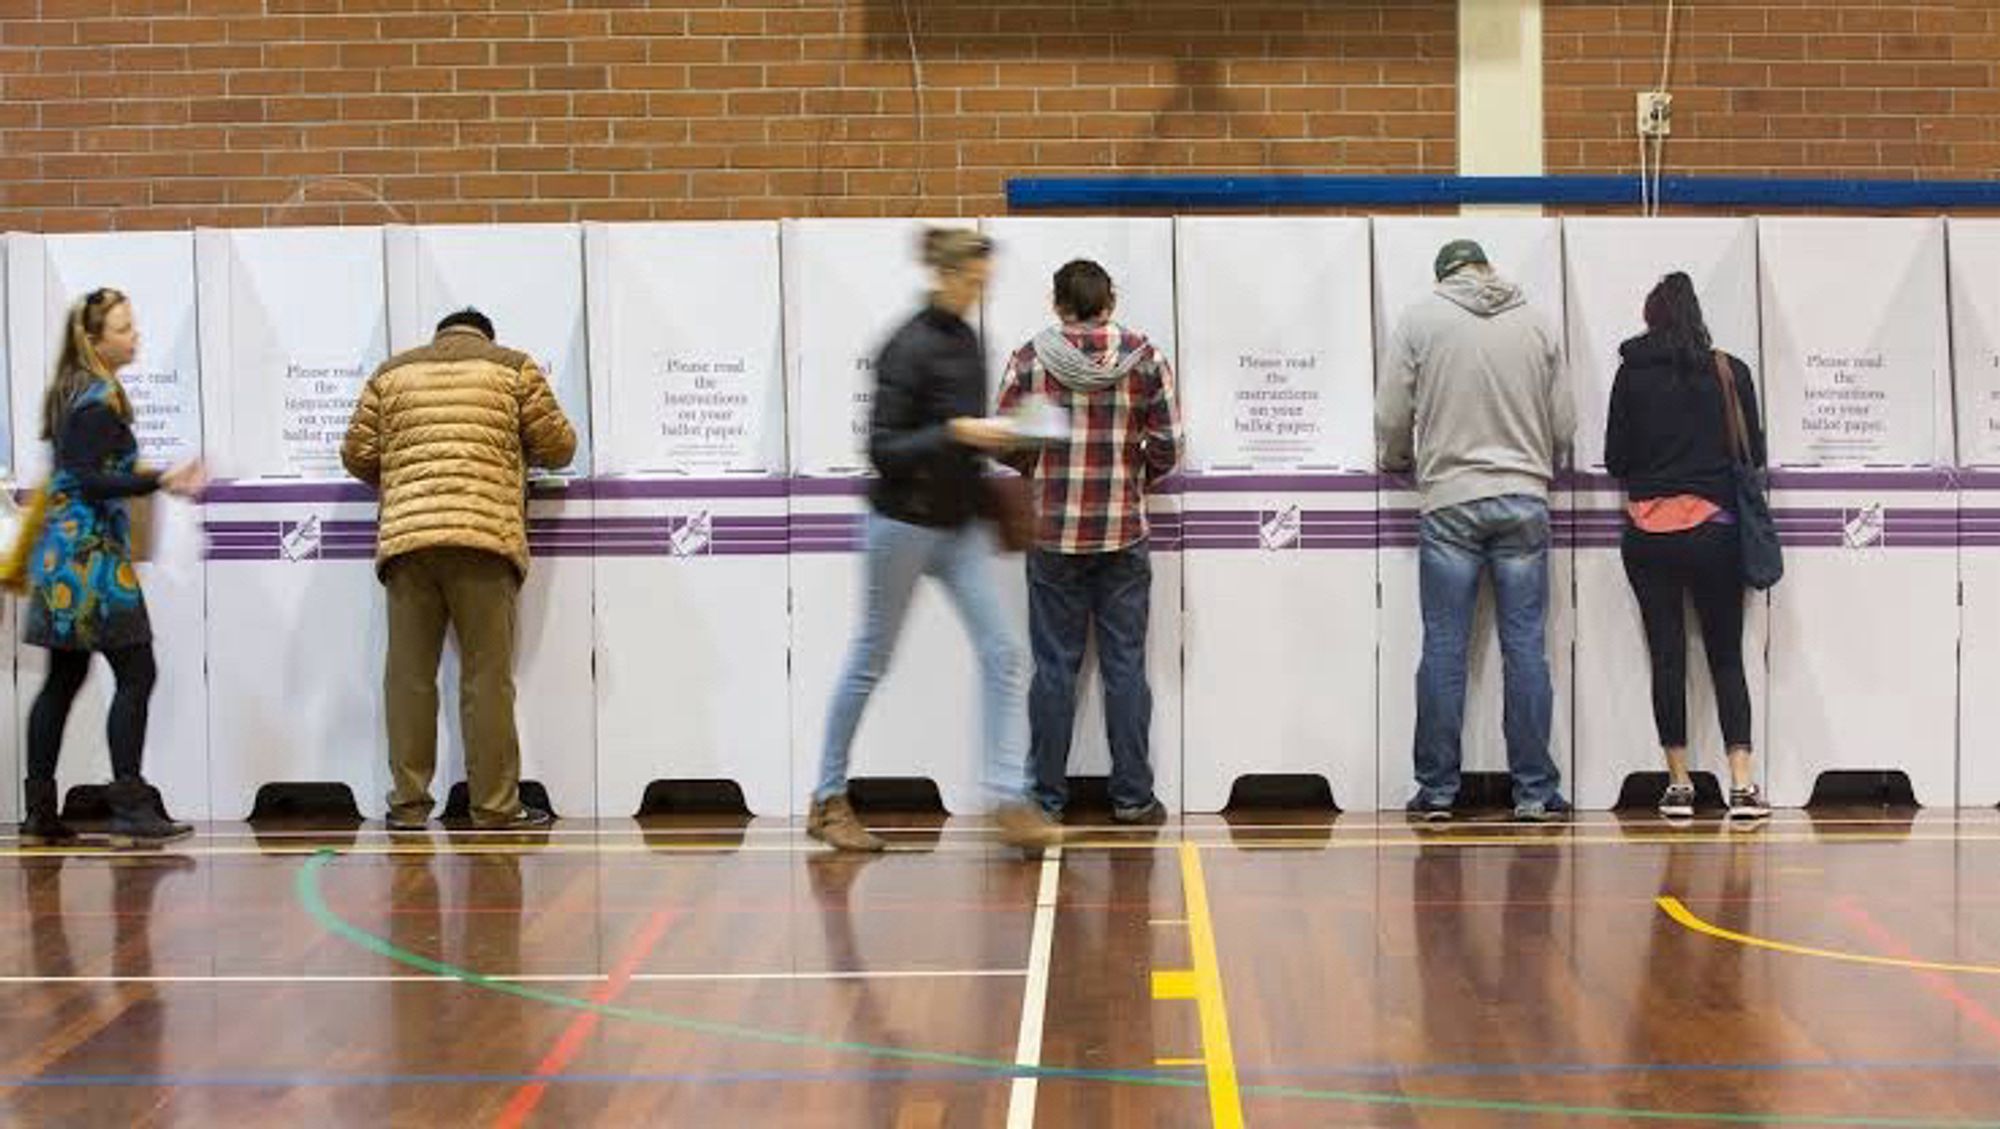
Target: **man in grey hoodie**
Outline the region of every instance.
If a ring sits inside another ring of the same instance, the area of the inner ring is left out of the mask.
[[[1555,331],[1525,301],[1518,286],[1497,276],[1477,242],[1457,239],[1441,248],[1434,265],[1436,291],[1409,309],[1397,327],[1377,397],[1376,420],[1379,461],[1385,471],[1415,470],[1422,501],[1419,576],[1424,635],[1419,671],[1414,758],[1418,789],[1407,808],[1417,819],[1447,820],[1459,789],[1466,672],[1474,608],[1482,575],[1491,571],[1504,669],[1504,730],[1516,818],[1535,822],[1559,818],[1569,810],[1549,748],[1554,695],[1544,637],[1548,597],[1549,487],[1559,463],[1568,458],[1576,422],[1573,397]]]
[[[1062,325],[1048,328],[1012,355],[1002,380],[1001,411],[1010,413],[1029,396],[1042,397],[1069,413],[1068,435],[1008,460],[1032,481],[1039,514],[1036,546],[1028,555],[1031,642],[1036,665],[1030,695],[1032,794],[1048,813],[1059,815],[1068,798],[1067,771],[1080,668],[1093,623],[1096,630],[1112,766],[1109,785],[1115,822],[1160,823],[1167,813],[1154,794],[1149,749],[1151,696],[1145,667],[1151,579],[1145,497],[1178,461],[1179,427],[1172,369],[1164,356],[1144,335],[1110,321],[1116,299],[1111,278],[1098,263],[1076,259],[1056,271],[1053,302]]]

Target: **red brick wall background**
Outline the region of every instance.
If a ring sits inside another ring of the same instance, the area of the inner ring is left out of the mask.
[[[546,0],[0,0],[0,227],[51,230],[404,220],[418,222],[991,213],[1002,210],[1005,178],[1031,172],[1450,172],[1454,167],[1455,4],[1448,0],[1192,2],[1188,0],[741,2],[658,4]],[[923,114],[913,97],[912,33],[923,65]]]
[[[1678,4],[1670,88],[1675,95],[1673,133],[1665,148],[1666,172],[1675,173],[1913,178],[1992,178],[2000,169],[2000,0],[1794,2],[1694,0]],[[1548,0],[1544,8],[1546,157],[1549,173],[1636,172],[1635,92],[1659,84],[1666,4],[1588,0]]]
[[[991,213],[1004,210],[1003,183],[1014,174],[1455,172],[1456,4],[1451,0],[906,0],[715,0],[668,5],[606,0],[0,0],[0,228],[63,230],[405,220],[419,222]],[[2000,0],[1939,3],[1683,0],[1675,38],[1676,131],[1666,150],[1668,172],[1990,177],[2000,172]],[[1658,82],[1663,1],[1546,0],[1546,155],[1550,172],[1630,173],[1637,165],[1632,92]],[[913,93],[912,35],[922,62],[922,114]]]

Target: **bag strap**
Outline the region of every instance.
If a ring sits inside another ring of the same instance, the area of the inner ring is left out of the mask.
[[[1721,385],[1724,402],[1726,441],[1734,458],[1745,463],[1750,461],[1747,437],[1747,428],[1736,387],[1733,371],[1726,354],[1717,348],[1713,353],[1716,374]]]

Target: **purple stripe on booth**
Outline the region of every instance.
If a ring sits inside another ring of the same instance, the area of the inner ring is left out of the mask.
[[[787,479],[760,477],[718,479],[630,479],[608,478],[594,480],[593,497],[606,500],[681,498],[782,498],[792,492]]]
[[[1227,474],[1203,475],[1190,474],[1180,478],[1181,492],[1188,495],[1224,493],[1267,492],[1286,494],[1339,492],[1373,493],[1381,489],[1384,479],[1377,475],[1365,473],[1338,473],[1303,472],[1296,474],[1235,475]]]

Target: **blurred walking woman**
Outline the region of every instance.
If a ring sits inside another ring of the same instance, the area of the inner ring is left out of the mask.
[[[1011,428],[984,415],[990,401],[982,342],[965,318],[978,304],[988,279],[990,246],[986,237],[972,230],[937,228],[925,232],[922,259],[933,275],[931,301],[896,331],[877,357],[868,454],[878,474],[869,491],[862,616],[826,722],[819,783],[815,786],[807,829],[810,836],[844,851],[879,851],[884,844],[860,823],[847,798],[849,749],[869,698],[887,667],[918,579],[927,574],[941,581],[967,629],[980,664],[985,751],[984,786],[1006,840],[1027,848],[1053,845],[1060,833],[1027,797],[1026,655],[996,583],[992,532],[978,519],[986,458],[1013,445]]]
[[[1605,452],[1606,470],[1621,481],[1628,499],[1622,543],[1623,564],[1638,602],[1650,654],[1653,714],[1671,777],[1658,808],[1668,818],[1692,817],[1695,795],[1687,763],[1685,602],[1691,596],[1702,634],[1729,759],[1728,818],[1747,820],[1769,816],[1752,770],[1752,716],[1742,653],[1745,595],[1734,506],[1733,440],[1727,387],[1739,405],[1748,457],[1763,467],[1766,447],[1751,375],[1745,363],[1713,347],[1692,282],[1685,273],[1668,274],[1647,297],[1643,310],[1648,332],[1623,343],[1609,408]]]
[[[191,827],[161,818],[141,774],[141,762],[155,672],[149,616],[132,558],[131,523],[126,500],[162,490],[189,497],[202,487],[202,469],[194,463],[163,473],[139,469],[130,403],[116,373],[134,360],[139,342],[131,302],[118,291],[106,288],[91,292],[71,308],[61,355],[44,399],[42,437],[53,445],[52,471],[46,487],[46,521],[28,556],[24,642],[49,650],[48,673],[29,717],[25,820],[19,835],[26,845],[60,844],[77,838],[57,817],[56,769],[68,715],[95,653],[104,655],[117,681],[106,726],[114,776],[109,792],[113,844],[165,843],[191,834]]]

